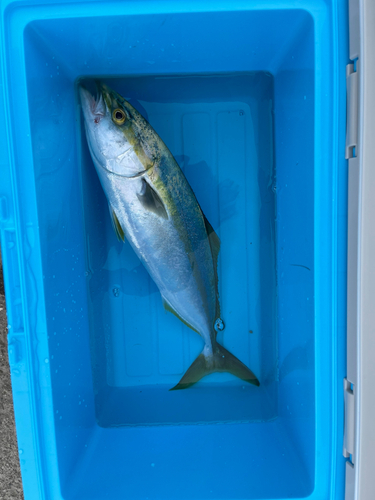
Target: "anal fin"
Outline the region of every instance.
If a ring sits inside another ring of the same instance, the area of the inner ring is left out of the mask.
[[[200,333],[193,327],[180,316],[177,312],[169,303],[166,299],[162,296],[163,305],[166,311],[170,312],[176,316],[179,320],[194,331],[200,335]]]

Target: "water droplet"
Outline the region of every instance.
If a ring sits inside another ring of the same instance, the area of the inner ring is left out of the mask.
[[[120,293],[120,292],[119,288],[113,288],[113,294],[115,297],[119,297]]]
[[[151,463],[151,467],[155,467],[155,464],[153,463]]]
[[[239,113],[240,116],[243,116],[244,115],[244,111],[242,110],[240,110]]]
[[[45,363],[48,364],[49,363],[49,359],[47,358],[45,358]]]
[[[217,318],[217,320],[215,322],[214,327],[216,331],[223,331],[225,329],[225,325],[222,319],[221,318]]]
[[[19,454],[23,454],[23,450],[21,449],[19,449]]]

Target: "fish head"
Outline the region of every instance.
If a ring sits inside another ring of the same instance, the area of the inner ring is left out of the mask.
[[[153,166],[155,160],[159,155],[157,142],[158,137],[148,123],[137,110],[120,95],[102,83],[97,83],[97,97],[84,87],[80,86],[80,96],[89,148],[97,169],[103,168],[111,173],[126,177],[133,177]]]

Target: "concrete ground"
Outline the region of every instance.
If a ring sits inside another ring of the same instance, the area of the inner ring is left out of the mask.
[[[23,493],[19,463],[18,451],[14,420],[13,405],[7,349],[7,323],[1,258],[0,254],[0,500],[23,500]]]

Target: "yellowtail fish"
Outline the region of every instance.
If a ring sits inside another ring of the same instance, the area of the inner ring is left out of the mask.
[[[159,136],[146,120],[133,106],[117,93],[103,84],[98,83],[98,96],[94,97],[86,88],[80,85],[80,95],[89,149],[107,199],[114,229],[119,239],[127,239],[159,289],[166,309],[172,312],[184,323],[201,336],[204,342],[203,350],[188,369],[173,390],[187,388],[212,372],[228,372],[251,384],[259,385],[258,379],[248,367],[216,341],[215,321],[220,317],[218,289],[217,263],[220,245],[220,240],[203,213],[191,188],[175,159]]]

